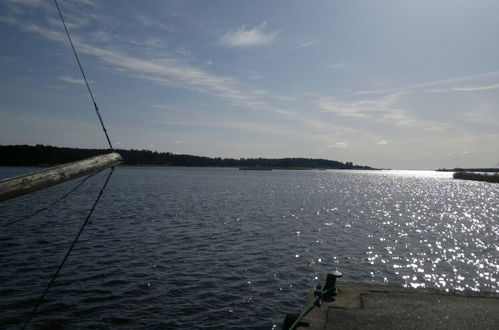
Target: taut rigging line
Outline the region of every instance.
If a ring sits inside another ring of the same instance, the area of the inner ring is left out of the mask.
[[[87,89],[89,93],[94,106],[95,110],[104,132],[108,143],[111,150],[114,150],[107,132],[106,128],[104,124],[99,110],[88,82],[82,66],[75,48],[64,20],[62,13],[58,4],[57,0],[53,0],[56,6],[61,20],[63,24],[66,34],[68,38],[75,57],[86,85]]]
[[[40,298],[38,299],[36,304],[23,325],[22,329],[26,329],[33,316],[34,316],[43,300],[50,289],[53,285],[70,254],[77,242],[80,236],[92,215],[108,183],[110,178],[114,171],[114,167],[112,167],[107,177],[105,182],[102,187],[87,216],[80,228],[76,236],[72,242],[65,255],[51,279]]]
[[[47,285],[44,291],[37,301],[33,309],[27,318],[22,328],[25,329],[37,311],[50,289],[54,284],[59,274],[77,242],[80,236],[91,217],[114,171],[114,165],[110,171],[89,212],[72,242],[65,254],[56,271]],[[114,150],[101,116],[83,69],[66,25],[61,11],[58,4],[57,0],[53,0],[56,6],[61,20],[70,43],[77,62],[83,77],[94,106],[95,110],[100,122],[108,143],[111,150]],[[90,175],[72,190],[68,194],[75,190],[92,175]],[[49,205],[49,207],[55,204],[56,203]],[[67,194],[63,196],[63,198],[68,195]],[[35,214],[39,213],[38,210]]]

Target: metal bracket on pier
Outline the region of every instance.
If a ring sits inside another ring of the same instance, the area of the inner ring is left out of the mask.
[[[109,168],[119,165],[122,161],[120,154],[114,152],[107,154],[101,155],[62,165],[52,167],[38,171],[6,179],[0,180],[0,202],[55,185]]]
[[[283,324],[283,330],[293,330],[299,326],[306,326],[309,324],[301,320],[315,307],[321,307],[322,300],[330,301],[334,301],[337,294],[336,282],[338,278],[342,278],[342,273],[336,270],[332,272],[328,273],[324,287],[322,287],[320,283],[316,287],[314,294],[315,298],[313,302],[308,305],[300,314],[294,313],[288,313]]]
[[[336,284],[337,279],[342,277],[342,273],[336,270],[332,272],[328,273],[326,280],[326,285],[325,283],[324,290],[326,291],[322,297],[326,300],[334,301],[334,297],[337,295],[337,291]]]

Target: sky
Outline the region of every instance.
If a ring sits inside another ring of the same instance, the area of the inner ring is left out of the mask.
[[[462,167],[495,167],[499,159],[499,0],[442,0],[256,1],[125,1],[58,1],[115,148],[151,150],[216,157],[264,157],[269,158],[292,157],[323,158],[382,168],[405,169],[428,169]],[[2,0],[0,6],[0,144],[42,144],[69,147],[106,148],[107,144],[53,2],[49,0]]]

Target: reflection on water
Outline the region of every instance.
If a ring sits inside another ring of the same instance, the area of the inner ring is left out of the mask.
[[[118,168],[90,224],[34,323],[39,326],[94,327],[121,326],[140,328],[270,328],[281,323],[285,313],[301,308],[306,291],[336,267],[344,273],[344,281],[376,282],[413,287],[430,287],[448,290],[483,290],[499,292],[498,276],[499,270],[499,184],[452,180],[451,173],[426,171],[242,171],[230,169],[159,168]],[[0,307],[3,311],[0,322],[8,327],[18,327],[40,293],[76,231],[102,183],[101,175],[83,186],[82,191],[34,219],[2,229],[0,236]],[[9,221],[44,206],[72,187],[75,181],[31,195],[3,203],[0,213],[1,221]]]
[[[499,270],[497,238],[499,234],[497,206],[497,187],[491,185],[481,186],[475,183],[463,184],[453,181],[449,184],[444,181],[422,186],[422,182],[418,182],[402,180],[390,190],[400,197],[394,199],[387,196],[378,198],[380,203],[373,204],[382,208],[370,208],[367,215],[372,219],[380,219],[375,226],[380,229],[379,242],[374,235],[369,235],[373,243],[367,248],[368,261],[372,264],[386,264],[393,270],[394,274],[403,278],[405,286],[418,287],[435,287],[443,289],[469,290],[478,291],[483,290],[498,291],[497,276]],[[447,173],[431,172],[422,172],[414,176],[420,178],[445,178],[451,176]],[[404,196],[408,190],[412,190],[409,196]],[[380,276],[372,272],[373,277]],[[411,178],[413,173],[407,173]],[[401,172],[394,175],[403,175]],[[388,282],[384,276],[383,281]]]
[[[391,170],[389,171],[373,171],[370,173],[374,174],[387,175],[391,175],[400,177],[413,178],[432,178],[439,179],[452,178],[453,172],[443,172],[433,171],[411,170]]]

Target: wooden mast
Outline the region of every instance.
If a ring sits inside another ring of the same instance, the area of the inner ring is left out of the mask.
[[[80,177],[97,172],[101,170],[119,165],[123,159],[117,152],[111,153],[97,156],[66,164],[56,166],[34,172],[0,180],[0,202],[55,185]]]

